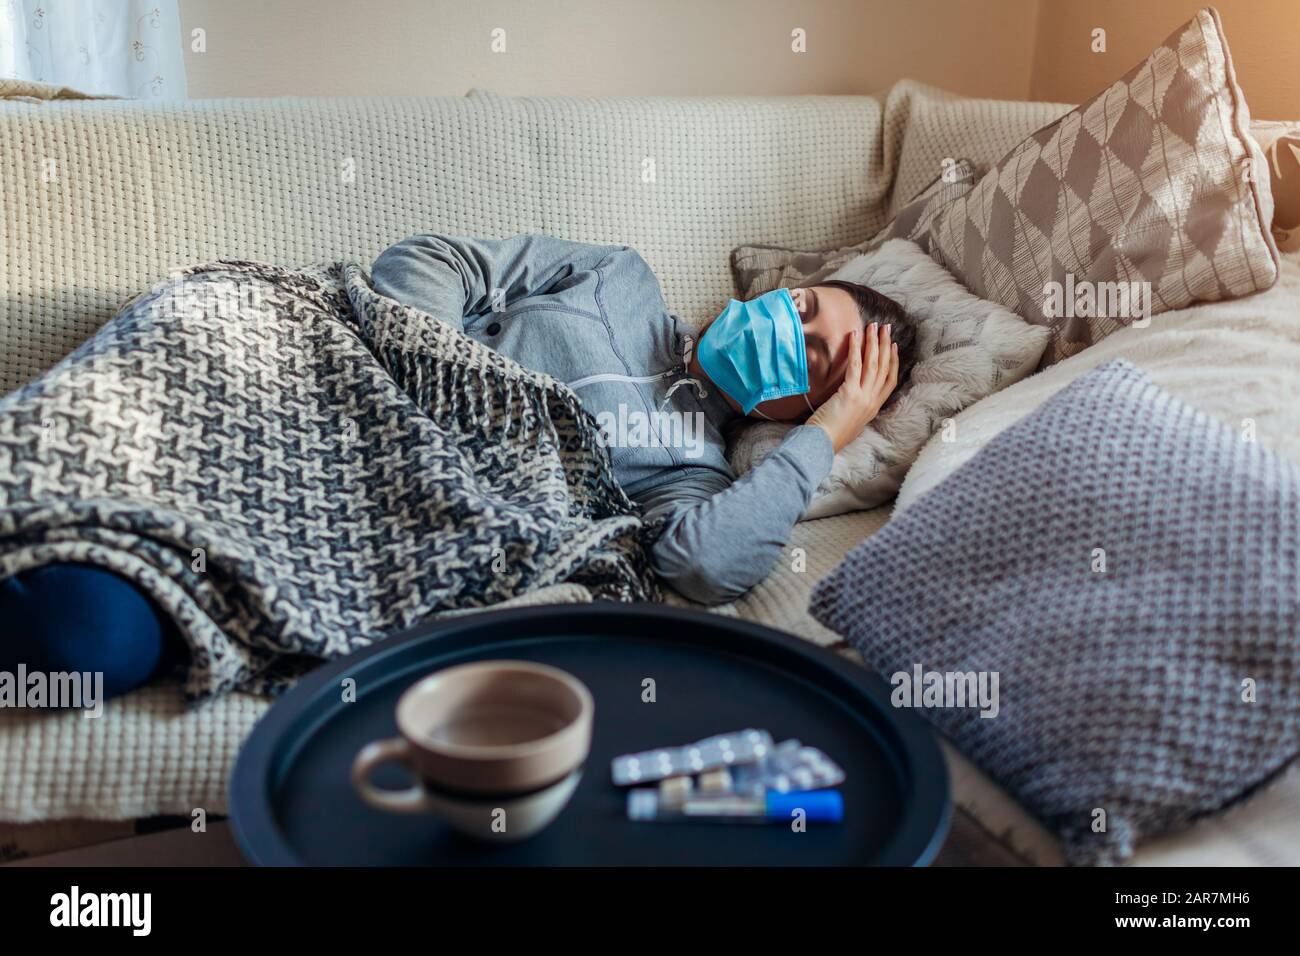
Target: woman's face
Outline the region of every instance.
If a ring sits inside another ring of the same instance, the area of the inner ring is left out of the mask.
[[[841,384],[847,366],[850,335],[863,327],[863,321],[856,302],[847,290],[831,286],[815,286],[808,288],[791,289],[791,294],[803,326],[810,389],[806,395],[791,396],[760,403],[751,414],[755,417],[791,422],[800,421],[811,414],[809,404],[814,409],[827,400]]]

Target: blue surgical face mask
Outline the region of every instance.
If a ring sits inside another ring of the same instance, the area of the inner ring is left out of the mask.
[[[714,322],[709,325],[698,344],[697,354],[700,365],[711,380],[737,403],[747,416],[759,403],[809,392],[807,359],[801,319],[788,289],[782,288],[745,302],[732,300]]]

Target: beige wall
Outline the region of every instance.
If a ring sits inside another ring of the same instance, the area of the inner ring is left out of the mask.
[[[185,31],[201,26],[207,33],[207,53],[186,52],[191,97],[459,94],[474,86],[511,94],[633,95],[863,93],[884,89],[901,77],[913,77],[968,95],[1078,103],[1121,75],[1206,2],[1197,0],[631,0],[180,0]],[[1242,85],[1256,117],[1300,118],[1300,68],[1295,64],[1300,38],[1300,0],[1217,0]],[[807,54],[790,52],[790,32],[798,26],[807,32]],[[1107,52],[1091,53],[1091,30],[1099,26],[1107,30]],[[491,52],[491,30],[506,29],[506,53]]]
[[[1060,102],[1078,102],[1092,95],[1142,60],[1151,49],[1208,2],[1199,0],[1089,0],[1084,3],[1043,0],[1039,14],[1037,42],[1029,98]],[[1300,0],[1215,0],[1213,5],[1219,10],[1238,77],[1255,118],[1300,119]],[[1089,49],[1093,27],[1106,29],[1107,52],[1094,53]]]
[[[1029,87],[1038,0],[713,0],[180,0],[184,30],[206,29],[207,53],[186,53],[190,97],[460,94],[475,86],[510,94],[697,94],[864,93],[883,89],[906,75],[971,95],[1023,99]],[[798,26],[807,32],[807,54],[791,53],[790,32]],[[497,26],[506,29],[507,53],[490,52],[490,31]]]

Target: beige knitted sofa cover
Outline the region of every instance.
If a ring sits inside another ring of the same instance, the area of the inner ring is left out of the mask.
[[[905,81],[884,97],[515,99],[477,92],[463,98],[200,101],[171,104],[31,98],[0,101],[0,392],[15,388],[55,362],[104,322],[125,299],[176,267],[222,256],[290,265],[340,257],[368,261],[387,245],[418,230],[496,236],[535,230],[584,241],[628,243],[639,249],[660,276],[670,307],[694,324],[710,317],[732,291],[727,256],[733,245],[758,241],[812,249],[844,246],[868,238],[939,171],[946,156],[991,163],[1031,131],[1061,115],[1068,106],[960,99]],[[237,749],[268,703],[239,694],[187,711],[174,687],[161,685],[112,702],[97,721],[70,714],[0,713],[0,820],[113,819],[226,810],[226,783]],[[719,612],[758,620],[831,647],[838,642],[805,613],[809,589],[853,546],[885,524],[888,508],[800,524],[784,561],[763,585]],[[1055,845],[1011,800],[950,750],[957,803],[1026,859],[1054,861]],[[562,587],[532,600],[587,601],[581,588]]]

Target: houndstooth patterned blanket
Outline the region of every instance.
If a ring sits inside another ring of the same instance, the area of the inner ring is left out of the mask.
[[[360,266],[339,264],[297,271],[244,262],[221,262],[185,270],[131,302],[106,327],[45,375],[0,400],[0,577],[52,562],[75,561],[107,567],[135,581],[174,618],[191,650],[185,692],[196,700],[236,688],[269,694],[282,688],[314,660],[341,655],[440,613],[483,607],[559,582],[583,583],[598,597],[631,600],[657,596],[643,551],[650,533],[615,480],[595,424],[569,389],[482,346],[451,326],[373,292]]]

